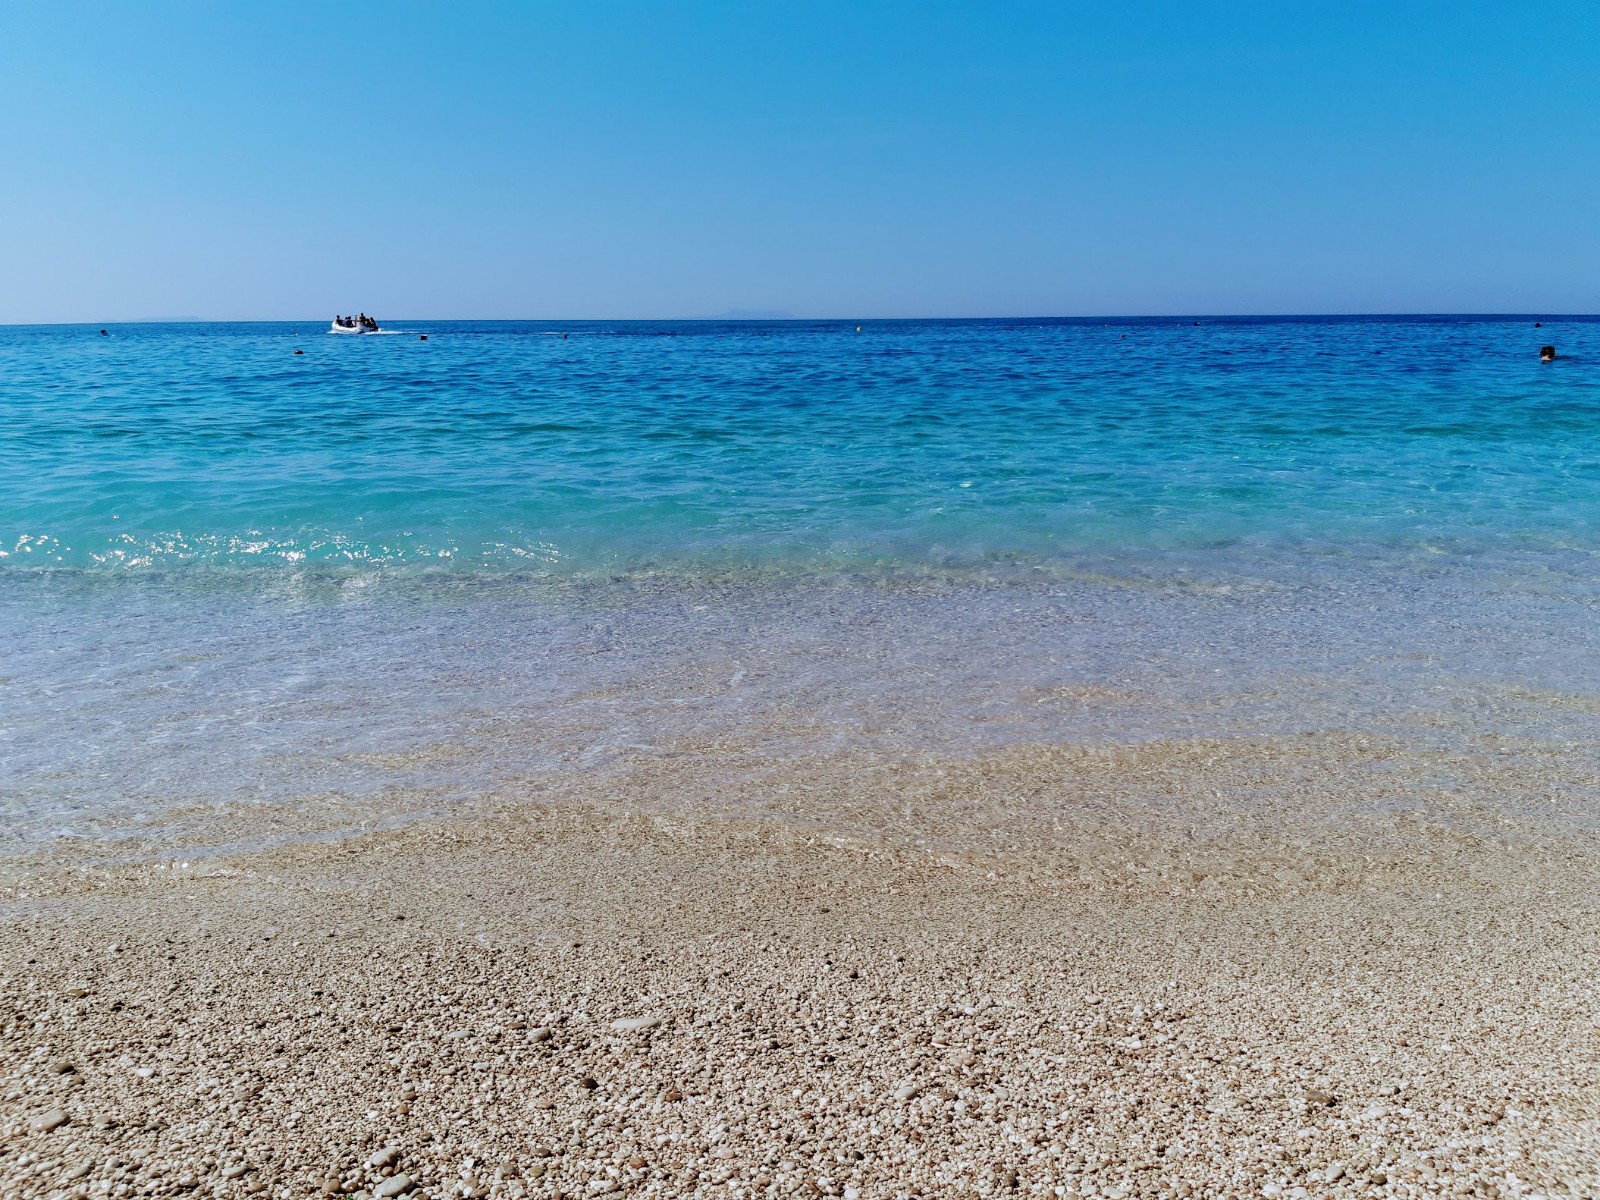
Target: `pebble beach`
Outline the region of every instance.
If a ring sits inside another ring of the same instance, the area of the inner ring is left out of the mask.
[[[874,765],[832,758],[774,763],[719,812],[706,754],[554,779],[452,816],[229,854],[151,840],[113,859],[95,845],[62,846],[7,862],[0,934],[0,1178],[5,1196],[28,1197],[602,1197],[1584,1197],[1600,1188],[1600,971],[1594,837],[1554,819],[1508,819],[1485,792],[1441,790],[1399,812],[1383,802],[1407,756],[1373,740],[1303,739],[1242,744],[1201,741],[1114,748],[1027,747],[981,757]]]

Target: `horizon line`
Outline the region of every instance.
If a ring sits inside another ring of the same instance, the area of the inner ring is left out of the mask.
[[[1547,321],[1600,319],[1600,313],[1520,312],[1458,312],[1421,310],[1413,311],[1338,311],[1316,312],[1050,315],[845,317],[763,316],[630,317],[464,317],[420,316],[387,318],[394,321],[461,324],[478,323],[618,324],[900,324],[942,322],[1100,322],[1109,323],[1193,321],[1258,321],[1336,319],[1369,320],[1399,319],[1508,320],[1520,319]],[[251,325],[321,324],[327,319],[319,317],[292,318],[142,317],[121,319],[0,322],[0,328],[48,328],[190,324]]]

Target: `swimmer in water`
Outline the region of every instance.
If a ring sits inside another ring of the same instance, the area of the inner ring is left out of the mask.
[[[1541,347],[1540,354],[1540,362],[1550,362],[1555,360],[1557,356],[1554,345],[1546,345]]]

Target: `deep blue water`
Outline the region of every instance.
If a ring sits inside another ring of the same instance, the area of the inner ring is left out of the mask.
[[[335,337],[319,324],[0,328],[0,825],[20,844],[61,832],[100,833],[248,804],[309,811],[353,797],[391,797],[396,811],[477,794],[545,771],[601,765],[711,739],[786,752],[960,752],[1004,742],[1355,730],[1463,751],[1510,734],[1559,754],[1593,754],[1600,668],[1600,324],[1520,317],[1158,321],[642,323],[392,323],[389,337]]]

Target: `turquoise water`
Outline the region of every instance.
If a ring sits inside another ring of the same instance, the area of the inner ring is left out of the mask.
[[[188,567],[438,568],[466,572],[960,564],[1013,555],[1049,564],[1072,554],[1207,549],[1240,542],[1474,546],[1591,544],[1600,471],[1600,403],[1593,392],[1600,347],[1594,324],[1517,321],[1025,323],[762,324],[430,325],[430,336],[331,337],[315,326],[223,325],[30,328],[0,330],[0,563],[10,569],[56,566],[121,573]],[[1545,366],[1535,356],[1546,339],[1574,357]]]
[[[1593,577],[1600,540],[1600,326],[1583,320],[1484,319],[850,323],[403,323],[386,337],[330,337],[322,324],[0,328],[0,701],[0,783],[13,836],[25,840],[192,808],[410,790],[457,798],[550,769],[612,761],[712,734],[786,745],[961,749],[1008,740],[1367,728],[1451,712],[1459,738],[1494,730],[1584,742],[1584,704],[1528,706],[1528,694],[1587,697],[1600,660]],[[1061,694],[1110,696],[1104,703],[1040,703]],[[1564,357],[1538,363],[1544,341]]]

